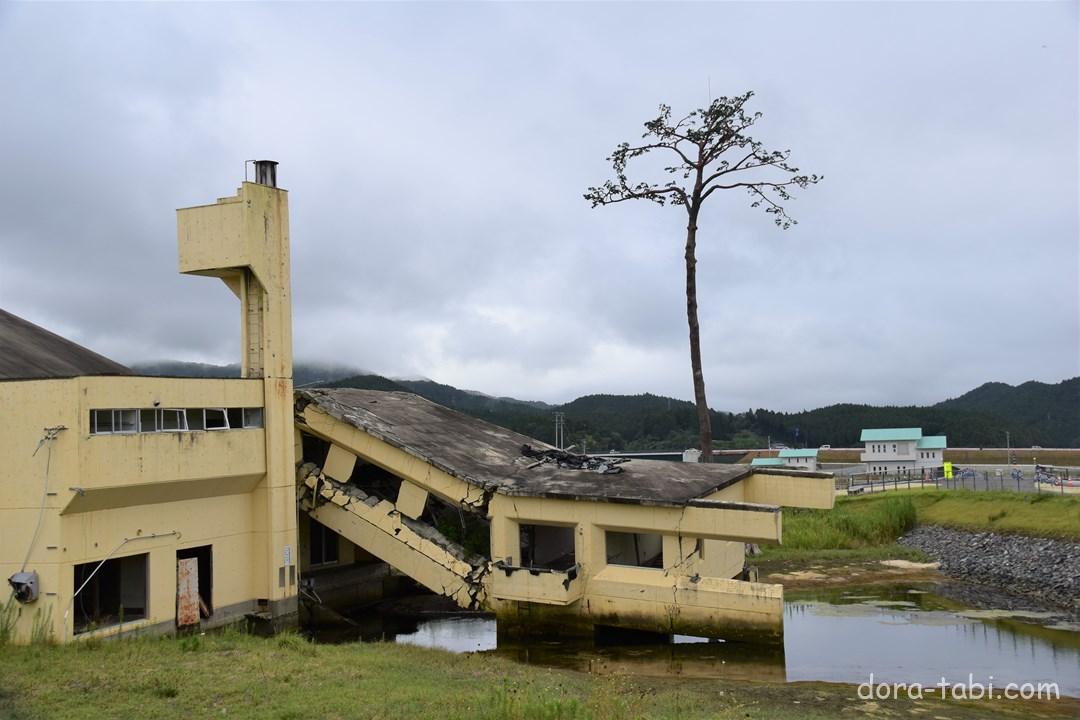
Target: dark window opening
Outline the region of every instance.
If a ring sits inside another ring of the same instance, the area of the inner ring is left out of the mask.
[[[174,432],[187,430],[187,425],[185,415],[185,410],[179,409],[162,409],[159,413],[159,429],[163,431],[169,431]]]
[[[91,433],[100,434],[107,434],[113,432],[112,414],[112,410],[91,410]]]
[[[148,596],[147,582],[148,554],[143,554],[111,559],[101,563],[94,562],[74,565],[74,588],[78,592],[73,601],[74,630],[76,634],[128,621],[143,619],[148,616],[147,600]]]
[[[245,408],[243,411],[243,428],[262,428],[264,424],[263,415],[263,408]]]
[[[215,430],[228,429],[229,425],[225,410],[221,408],[207,408],[204,410],[205,420],[205,430]]]
[[[306,433],[301,433],[302,451],[302,460],[305,462],[312,462],[321,467],[324,462],[330,447],[330,443],[322,438]]]
[[[228,408],[226,412],[229,426],[231,428],[243,428],[243,408]]]
[[[661,535],[653,534],[608,531],[605,533],[607,561],[610,564],[654,568],[663,568],[663,540]]]
[[[212,597],[213,581],[212,546],[207,545],[177,551],[176,556],[178,560],[196,558],[198,563],[197,584],[200,609],[200,617],[204,619],[211,617],[213,613],[213,601]]]
[[[198,430],[200,431],[205,429],[204,414],[203,409],[197,408],[190,409],[187,409],[186,413],[188,425],[188,428],[193,431]]]
[[[309,547],[310,551],[309,560],[312,566],[339,562],[339,542],[338,535],[325,526],[309,517]]]
[[[519,533],[520,545],[521,566],[526,567],[564,571],[576,565],[575,552],[575,526],[561,526],[534,524],[521,524]]]
[[[139,425],[140,432],[146,433],[155,432],[159,429],[158,422],[158,411],[151,409],[143,409],[139,411],[140,418]]]
[[[364,461],[358,457],[354,466],[353,471],[349,479],[349,483],[359,488],[368,494],[391,503],[396,503],[401,485],[401,479],[392,473],[378,466]]]
[[[429,493],[424,511],[419,518],[419,521],[430,525],[448,541],[460,547],[468,554],[486,557],[490,556],[490,523],[485,517],[446,502],[433,494]]]

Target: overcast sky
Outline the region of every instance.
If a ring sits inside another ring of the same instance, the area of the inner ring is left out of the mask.
[[[699,224],[699,289],[706,385],[712,407],[800,409],[847,401],[897,404],[937,402],[988,381],[1057,381],[1080,374],[1080,258],[1078,254],[1078,2],[740,3],[681,4],[0,4],[0,306],[124,363],[163,358],[231,363],[239,360],[238,303],[220,281],[177,275],[174,209],[234,193],[248,157],[278,159],[280,185],[290,190],[295,358],[343,363],[394,376],[422,376],[488,393],[559,402],[587,393],[654,393],[692,399],[685,317],[682,209],[630,203],[590,210],[581,193],[611,176],[606,157],[619,141],[636,139],[661,101],[684,113],[718,96],[755,90],[756,134],[771,147],[791,148],[794,164],[826,177],[787,205],[799,225],[782,232],[740,192],[710,198]]]

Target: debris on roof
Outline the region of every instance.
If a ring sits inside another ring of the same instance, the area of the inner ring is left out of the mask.
[[[614,474],[621,473],[623,469],[620,464],[628,461],[628,458],[595,457],[575,454],[564,450],[550,448],[544,449],[535,449],[529,444],[523,444],[521,448],[522,455],[538,461],[529,466],[530,469],[545,463],[553,463],[561,468],[582,470],[606,474]]]

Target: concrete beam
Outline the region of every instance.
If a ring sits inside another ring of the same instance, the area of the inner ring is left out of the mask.
[[[418,519],[423,512],[428,498],[428,492],[417,485],[407,480],[402,480],[395,506],[399,512],[413,519]]]
[[[453,505],[460,505],[475,512],[486,512],[488,494],[482,488],[455,477],[404,451],[376,438],[369,434],[329,415],[313,404],[309,404],[297,420],[302,430],[339,446],[403,479],[411,482]]]
[[[354,454],[332,443],[322,466],[323,472],[326,476],[343,483],[348,482],[354,469],[357,458]]]

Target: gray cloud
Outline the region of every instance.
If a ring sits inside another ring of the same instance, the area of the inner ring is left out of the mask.
[[[1057,380],[1080,373],[1078,214],[1077,6],[1072,3],[722,3],[681,5],[626,4],[8,5],[0,10],[0,305],[122,361],[169,357],[225,362],[238,356],[236,301],[218,282],[176,275],[174,209],[233,192],[246,157],[274,157],[291,195],[296,357],[347,363],[389,374],[422,375],[487,392],[558,401],[588,392],[654,392],[690,398],[683,287],[681,210],[629,205],[590,210],[580,194],[610,173],[604,158],[618,141],[635,138],[661,101],[686,110],[716,95],[755,89],[761,140],[792,149],[796,163],[827,178],[789,206],[801,224],[782,233],[738,194],[711,200],[702,222],[699,284],[708,389],[714,407],[799,409],[837,401],[932,402],[989,381]]]

